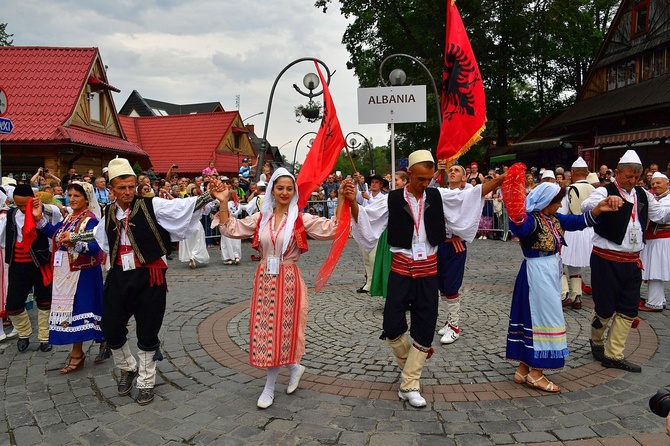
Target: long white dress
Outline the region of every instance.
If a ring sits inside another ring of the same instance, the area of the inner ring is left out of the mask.
[[[643,280],[648,281],[648,294],[647,307],[658,309],[664,308],[666,304],[666,300],[663,282],[670,281],[670,238],[647,238],[645,246],[640,254],[643,266],[642,275]],[[662,206],[670,208],[670,195],[667,195],[658,201]]]
[[[229,238],[221,234],[221,244],[220,242],[221,249],[222,261],[234,261],[235,259],[239,260],[241,257],[241,240],[239,239]],[[242,211],[242,205],[231,200],[228,203],[228,207],[231,218],[237,218]]]
[[[186,263],[194,260],[196,264],[203,265],[209,264],[210,258],[207,248],[204,228],[201,224],[190,236],[180,241],[179,246],[178,255],[180,262]],[[208,214],[216,204],[215,202],[210,202],[205,207],[203,213]]]

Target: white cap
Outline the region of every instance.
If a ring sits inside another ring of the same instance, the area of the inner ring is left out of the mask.
[[[110,181],[115,178],[119,176],[129,175],[136,176],[136,175],[130,164],[128,160],[124,158],[115,158],[110,161],[108,167],[109,179]]]
[[[104,173],[108,172],[109,168],[108,170],[108,167],[103,167],[102,170],[103,175]]]
[[[556,178],[553,171],[548,169],[546,169],[543,173],[541,179],[549,178],[556,179]]]
[[[666,180],[667,182],[668,178],[665,174],[664,174],[660,172],[656,172],[652,175],[652,179],[658,178],[662,178]]]
[[[599,179],[596,173],[594,172],[592,172],[587,175],[586,180],[589,184],[593,184],[600,183]]]
[[[408,158],[408,168],[418,163],[423,162],[435,162],[432,154],[429,150],[425,150],[417,150],[411,153]]]
[[[14,178],[6,177],[2,177],[2,186],[9,185],[16,185],[17,183],[15,179]]]
[[[588,166],[584,159],[580,156],[574,161],[571,167],[574,168],[588,168]]]
[[[256,183],[257,187],[266,187],[267,185],[266,183],[262,181],[259,181]]]
[[[624,155],[623,155],[619,161],[619,163],[638,164],[642,165],[642,163],[639,157],[635,151],[633,150],[627,150]]]
[[[219,179],[222,181],[229,181],[229,178],[228,177],[224,175],[225,176],[223,176]]]

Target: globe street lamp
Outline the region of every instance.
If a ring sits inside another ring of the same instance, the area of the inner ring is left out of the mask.
[[[265,123],[261,145],[261,151],[259,155],[258,165],[261,166],[264,164],[267,144],[267,136],[269,121],[274,93],[279,80],[286,71],[293,66],[301,62],[309,61],[318,63],[326,70],[327,78],[326,82],[330,84],[331,73],[327,65],[319,59],[306,57],[294,60],[283,68],[275,79],[270,94],[265,119]],[[319,78],[315,73],[310,73],[303,78],[303,84],[309,91],[304,93],[295,83],[293,86],[300,94],[311,99],[322,94],[324,90],[314,93],[314,90],[319,87]],[[257,169],[256,174],[256,181],[259,180],[262,169]]]
[[[294,175],[295,173],[295,168],[296,162],[297,150],[302,139],[306,136],[312,134],[317,136],[317,132],[311,131],[307,132],[300,137],[297,141],[294,152],[294,156],[291,171]],[[314,141],[314,138],[310,138],[308,148],[310,148]]]
[[[346,142],[352,150],[352,151],[360,147],[361,147],[362,143],[358,143],[358,141],[354,138],[349,139],[349,135],[357,135],[363,138],[368,149],[370,160],[370,174],[374,174],[375,171],[374,166],[374,159],[373,150],[371,145],[368,139],[362,134],[355,131],[353,131],[348,133],[345,137]]]

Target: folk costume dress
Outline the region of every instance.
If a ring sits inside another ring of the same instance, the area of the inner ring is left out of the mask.
[[[305,329],[307,320],[308,300],[307,289],[296,263],[302,253],[308,251],[307,236],[317,240],[329,240],[334,238],[338,221],[334,218],[317,217],[307,213],[298,213],[297,204],[297,191],[292,201],[288,213],[283,216],[275,232],[274,199],[269,192],[264,200],[261,212],[241,219],[229,218],[225,224],[220,226],[220,231],[224,236],[232,238],[248,238],[253,236],[253,247],[259,251],[261,259],[256,271],[250,306],[250,334],[249,357],[251,366],[262,368],[270,368],[299,363],[305,352]],[[270,274],[269,262],[273,262],[273,258],[279,258],[278,274]],[[272,190],[274,180],[282,169],[277,169],[268,186],[268,192]]]
[[[663,282],[670,282],[670,224],[662,224],[650,222],[646,231],[646,243],[640,255],[643,267],[642,274],[643,280],[648,281],[648,298],[646,302],[646,307],[654,309],[664,309],[666,304],[666,299]],[[670,208],[670,191],[667,191],[662,194],[654,197],[657,202],[665,207]]]
[[[515,284],[511,306],[507,342],[506,359],[523,362],[530,367],[544,370],[561,369],[564,365],[565,359],[568,355],[566,328],[561,301],[561,274],[560,251],[565,243],[564,232],[582,230],[589,226],[593,226],[596,222],[590,211],[582,215],[546,215],[541,212],[561,190],[559,185],[551,183],[541,183],[529,193],[526,199],[526,220],[519,225],[510,220],[510,229],[519,239],[524,256]]]
[[[86,211],[77,215],[70,214],[65,220],[55,225],[49,224],[45,219],[41,230],[52,238],[55,248],[53,290],[51,310],[49,321],[49,343],[56,345],[64,345],[93,340],[100,343],[104,340],[100,324],[102,309],[103,279],[101,266],[102,252],[97,242],[78,242],[74,248],[69,248],[57,242],[63,232],[82,232],[91,230],[98,224],[98,220],[92,212]]]

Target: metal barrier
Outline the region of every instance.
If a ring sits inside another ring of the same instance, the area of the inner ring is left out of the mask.
[[[501,240],[506,241],[510,235],[508,214],[503,201],[501,199],[493,198],[483,200],[485,201],[482,212],[482,216],[487,216],[492,217],[493,221],[492,229],[482,229],[482,231],[488,232],[499,233]],[[499,202],[499,213],[496,213],[496,202]]]

